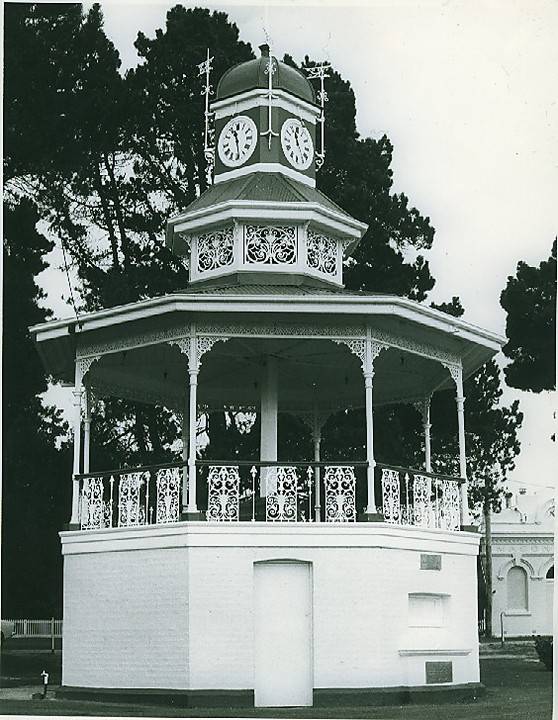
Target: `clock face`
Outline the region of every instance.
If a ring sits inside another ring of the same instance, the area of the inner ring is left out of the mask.
[[[218,142],[218,153],[221,160],[226,166],[233,167],[238,167],[248,160],[255,150],[258,135],[256,126],[253,120],[246,116],[237,116],[228,121],[221,131]]]
[[[285,121],[281,130],[281,143],[284,155],[293,167],[298,170],[305,170],[309,168],[312,162],[314,154],[313,144],[311,135],[309,131],[299,119],[291,118]]]

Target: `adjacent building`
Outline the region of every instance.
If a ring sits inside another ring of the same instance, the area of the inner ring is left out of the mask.
[[[505,637],[513,637],[537,635],[552,635],[553,629],[554,543],[555,509],[554,499],[528,492],[521,488],[508,499],[505,507],[498,513],[492,514],[492,570],[493,586],[492,629],[493,635],[501,637],[503,627]],[[485,551],[483,542],[483,556]]]

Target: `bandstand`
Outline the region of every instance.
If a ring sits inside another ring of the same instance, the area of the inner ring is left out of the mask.
[[[367,229],[315,188],[315,166],[323,161],[323,112],[306,77],[271,56],[264,45],[261,58],[233,67],[222,76],[214,103],[216,143],[214,185],[168,223],[166,243],[189,262],[190,284],[184,291],[32,328],[45,366],[55,378],[74,385],[75,411],[73,494],[70,523],[60,534],[64,559],[63,693],[67,695],[150,694],[189,704],[284,706],[375,701],[379,692],[403,700],[428,688],[475,694],[479,689],[476,558],[480,541],[468,511],[463,380],[501,349],[501,337],[403,297],[347,292],[342,283],[343,263]],[[118,397],[169,408],[182,419],[183,461],[159,466],[107,469],[95,467],[95,448],[90,448],[91,398]],[[374,407],[402,402],[420,404],[424,423],[424,467],[415,469],[379,465],[374,456]],[[197,438],[198,415],[231,408],[260,414],[260,454],[246,461],[200,461]],[[456,394],[460,477],[447,477],[431,473],[430,400],[435,392],[453,388]],[[366,426],[366,457],[322,461],[321,430],[332,413],[363,407]],[[299,415],[311,429],[315,452],[303,462],[278,457],[278,414]]]

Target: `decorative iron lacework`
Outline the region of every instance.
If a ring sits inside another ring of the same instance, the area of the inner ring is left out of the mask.
[[[461,363],[455,364],[457,363],[443,362],[442,363],[449,372],[453,380],[458,387],[459,388],[462,378],[462,368]]]
[[[431,509],[432,485],[430,477],[416,474],[413,480],[413,504],[414,524],[423,527],[432,527]]]
[[[418,526],[423,528],[456,531],[460,529],[461,515],[461,507],[460,488],[458,482],[443,478],[414,474],[412,482],[407,471],[402,479],[399,471],[383,467],[382,476],[383,512],[385,521],[393,524]],[[406,502],[402,503],[402,494]]]
[[[240,336],[247,335],[260,336],[300,336],[333,338],[338,337],[364,337],[365,331],[364,326],[314,326],[306,324],[296,323],[242,324],[238,323],[217,325],[213,323],[200,323],[196,326],[200,334],[225,334],[229,336]]]
[[[149,473],[143,472],[133,472],[120,475],[119,484],[118,513],[118,527],[124,527],[142,525],[146,524],[146,509],[141,502],[142,487],[145,487],[145,499],[147,503],[148,494]]]
[[[223,466],[211,466],[209,471],[208,480],[208,501],[207,520],[220,522],[233,521],[238,521],[239,517],[239,498],[240,480],[238,467],[232,466],[227,467]]]
[[[410,338],[406,338],[387,331],[375,329],[372,329],[372,341],[381,344],[419,355],[441,362],[451,372],[450,368],[457,368],[461,369],[461,358],[457,355],[425,343],[420,343]]]
[[[307,249],[307,266],[327,275],[335,275],[337,271],[337,241],[320,233],[308,229],[306,251]]]
[[[162,524],[178,522],[180,518],[180,500],[181,474],[181,468],[175,467],[174,468],[158,469],[156,481],[157,491],[156,522]]]
[[[334,339],[333,342],[346,345],[352,353],[358,357],[361,362],[362,368],[366,367],[365,366],[366,358],[366,339]]]
[[[356,479],[353,467],[338,467],[326,467],[324,476],[325,496],[325,518],[327,522],[352,522],[356,521],[356,514],[355,491]]]
[[[277,522],[294,522],[297,520],[298,476],[295,467],[279,467],[275,468],[267,468],[265,473],[262,472],[262,481],[265,474],[266,498],[266,521]]]
[[[101,529],[105,527],[110,527],[111,523],[112,509],[112,489],[113,479],[111,476],[111,498],[108,503],[103,500],[104,490],[103,478],[98,477],[94,478],[84,478],[81,495],[80,510],[80,526],[81,530]]]
[[[383,468],[382,471],[382,483],[383,513],[385,522],[396,524],[401,524],[400,494],[400,488],[399,471]]]
[[[160,330],[155,330],[147,331],[132,335],[128,337],[122,337],[108,341],[81,345],[78,351],[78,360],[89,360],[92,355],[99,356],[92,359],[98,359],[101,355],[121,351],[128,350],[143,346],[176,340],[180,340],[190,335],[190,326],[181,325]]]
[[[457,483],[446,480],[442,480],[442,496],[441,511],[439,525],[442,529],[449,530],[459,530],[461,517],[460,506],[460,489]]]
[[[233,231],[232,227],[228,227],[222,230],[218,230],[197,236],[197,268],[198,272],[206,272],[229,266],[233,263],[234,255],[234,248]]]
[[[76,367],[77,367],[80,379],[82,380],[89,370],[93,363],[99,360],[103,356],[99,355],[96,355],[88,357],[80,357],[76,359]]]
[[[244,229],[245,255],[245,262],[249,264],[260,264],[273,265],[294,264],[297,258],[296,235],[296,228],[292,226],[264,226],[246,225]]]

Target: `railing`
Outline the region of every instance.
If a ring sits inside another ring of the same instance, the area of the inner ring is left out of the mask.
[[[379,466],[381,489],[381,510],[385,522],[400,525],[408,525],[431,529],[438,529],[455,531],[460,529],[461,521],[461,503],[460,488],[461,480],[457,478],[392,466]]]
[[[94,473],[80,476],[79,520],[80,528],[89,530],[116,527],[125,527],[152,524],[164,524],[178,522],[180,518],[180,497],[182,482],[182,464],[161,465]]]
[[[274,522],[357,522],[357,485],[362,487],[366,472],[366,462],[343,463],[327,462],[302,463],[298,462],[282,463],[278,462],[260,463],[238,461],[234,464],[207,461],[199,463],[199,475],[206,479],[207,493],[207,507],[206,516],[208,520],[220,522],[243,520]]]
[[[62,627],[63,621],[52,618],[50,619],[18,619],[8,620],[4,621],[12,628],[12,636],[21,638],[30,637],[51,637],[62,638]]]
[[[253,462],[236,460],[231,462],[197,461],[197,504],[204,518],[212,522],[252,521],[273,523],[302,522],[350,523],[357,521],[358,512],[366,507],[367,462]],[[181,521],[181,509],[185,495],[183,485],[185,462],[80,475],[79,523],[82,530],[174,523]],[[459,530],[461,519],[459,479],[390,466],[377,466],[375,480],[376,499],[385,522],[400,525],[410,525],[433,529]]]

